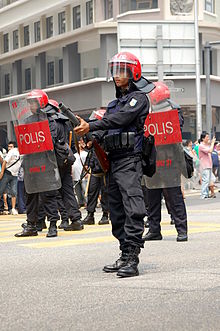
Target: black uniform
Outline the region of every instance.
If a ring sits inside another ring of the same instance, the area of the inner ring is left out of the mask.
[[[47,236],[50,237],[56,236],[56,223],[59,219],[57,203],[56,196],[57,192],[58,191],[54,190],[49,191],[29,194],[26,191],[26,202],[27,222],[27,226],[23,225],[24,229],[21,233],[14,235],[18,237],[29,236],[33,236],[37,235],[36,224],[38,220],[38,214],[40,207],[40,195],[43,200],[46,213],[48,220],[50,223],[50,227]],[[48,120],[52,139],[54,144],[57,138],[57,126],[55,121],[52,117],[48,116]],[[39,121],[41,117],[42,111],[38,111],[37,113],[32,115],[32,116],[26,120],[31,123],[37,121]],[[24,158],[24,164],[24,168],[28,168],[28,162],[33,162],[33,158],[38,159],[40,155],[34,154],[30,157]],[[46,113],[51,111],[52,106],[48,105],[44,110]],[[46,155],[49,157],[51,152],[49,150]],[[46,177],[45,180],[49,182],[51,179]],[[25,166],[27,162],[26,167]]]
[[[143,194],[141,187],[142,167],[141,160],[142,142],[144,121],[148,113],[149,105],[148,100],[145,94],[137,90],[137,89],[132,83],[129,89],[123,95],[118,88],[117,93],[118,98],[110,103],[102,120],[90,123],[90,131],[103,130],[107,130],[106,134],[104,138],[106,151],[108,152],[110,162],[109,181],[109,189],[108,187],[110,216],[112,224],[112,233],[119,241],[122,253],[127,252],[131,248],[136,251],[136,256],[140,252],[140,248],[143,247],[142,235],[144,230],[144,224],[145,208]]]
[[[148,215],[149,230],[143,239],[148,241],[149,240],[160,240],[162,239],[160,222],[161,224],[161,200],[163,195],[165,200],[168,211],[175,225],[178,234],[177,241],[183,241],[187,240],[187,217],[185,205],[180,185],[177,186],[166,188],[147,189]],[[173,103],[171,100],[167,99],[163,104],[158,105],[159,109],[163,108],[168,107],[168,109],[177,109],[178,111],[180,125],[181,131],[184,123],[184,120],[180,106]],[[180,173],[176,175],[175,181],[180,183]],[[163,179],[161,176],[161,182]]]
[[[71,173],[72,169],[72,165],[67,165],[63,167],[59,167],[59,169],[62,185],[59,191],[61,195],[68,217],[72,223],[69,225],[63,229],[69,231],[74,230],[79,230],[83,229],[83,225],[81,221],[81,213],[79,209],[77,201],[74,193]],[[68,141],[69,126],[68,119],[61,114],[57,113],[52,115],[52,117],[56,123],[56,128],[57,134],[55,142],[55,152],[56,150],[56,142],[59,142],[61,145]]]

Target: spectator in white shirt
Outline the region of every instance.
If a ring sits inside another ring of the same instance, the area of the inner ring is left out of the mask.
[[[86,202],[84,192],[84,188],[82,184],[81,175],[83,168],[83,166],[86,160],[88,153],[88,152],[84,150],[84,147],[85,145],[81,137],[79,143],[79,148],[80,154],[76,153],[74,155],[76,159],[72,167],[72,174],[73,182],[77,198],[79,206],[80,207],[86,206],[85,205]]]
[[[11,212],[13,215],[17,215],[18,213],[16,209],[15,208],[16,204],[17,188],[17,181],[18,171],[21,165],[20,156],[18,149],[15,147],[16,143],[12,141],[11,140],[8,144],[8,152],[3,161],[1,170],[0,175],[0,196],[7,191],[11,196],[11,200],[12,208]]]

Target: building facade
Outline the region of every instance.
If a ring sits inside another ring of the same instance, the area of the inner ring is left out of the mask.
[[[195,139],[196,127],[195,49],[194,26],[194,0],[62,0],[37,0],[0,0],[0,145],[5,145],[7,139],[13,139],[14,135],[8,103],[11,98],[24,95],[33,88],[41,88],[48,92],[49,97],[65,103],[74,111],[83,116],[88,116],[95,108],[106,107],[108,102],[114,97],[114,90],[113,83],[106,83],[107,61],[117,52],[121,50],[131,51],[141,59],[143,75],[152,80],[163,79],[176,91],[172,96],[183,108],[185,118],[184,135]],[[200,0],[199,5],[199,25],[201,72],[201,80],[203,119],[203,129],[205,129],[205,105],[204,46],[206,41],[220,40],[220,4],[215,0]],[[215,132],[220,132],[220,96],[218,92],[220,85],[220,54],[218,49],[213,48],[211,54],[211,97],[213,120],[213,128]]]

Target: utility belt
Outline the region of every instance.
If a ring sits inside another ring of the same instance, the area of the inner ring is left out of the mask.
[[[135,140],[135,132],[120,132],[122,133],[117,133],[110,135],[105,136],[104,139],[104,148],[106,152],[109,152],[117,150],[117,151],[124,150],[134,150]]]

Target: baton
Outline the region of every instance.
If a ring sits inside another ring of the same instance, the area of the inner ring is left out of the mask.
[[[105,152],[93,137],[90,131],[86,135],[86,136],[88,140],[93,142],[93,145],[98,159],[102,168],[105,173],[109,170],[109,162],[107,156],[107,155]],[[62,103],[60,103],[59,106],[60,109],[72,123],[74,127],[74,128],[79,125],[80,125],[80,121],[77,118],[73,113],[70,108],[68,108]]]
[[[74,127],[74,128],[79,125],[80,125],[80,122],[70,109],[71,108],[67,108],[63,103],[60,103],[59,106],[60,109],[72,123]],[[90,132],[86,134],[86,135],[89,141],[90,140],[94,140],[92,139],[92,135]]]
[[[71,149],[72,137],[72,131],[70,131],[69,134],[69,146]]]

